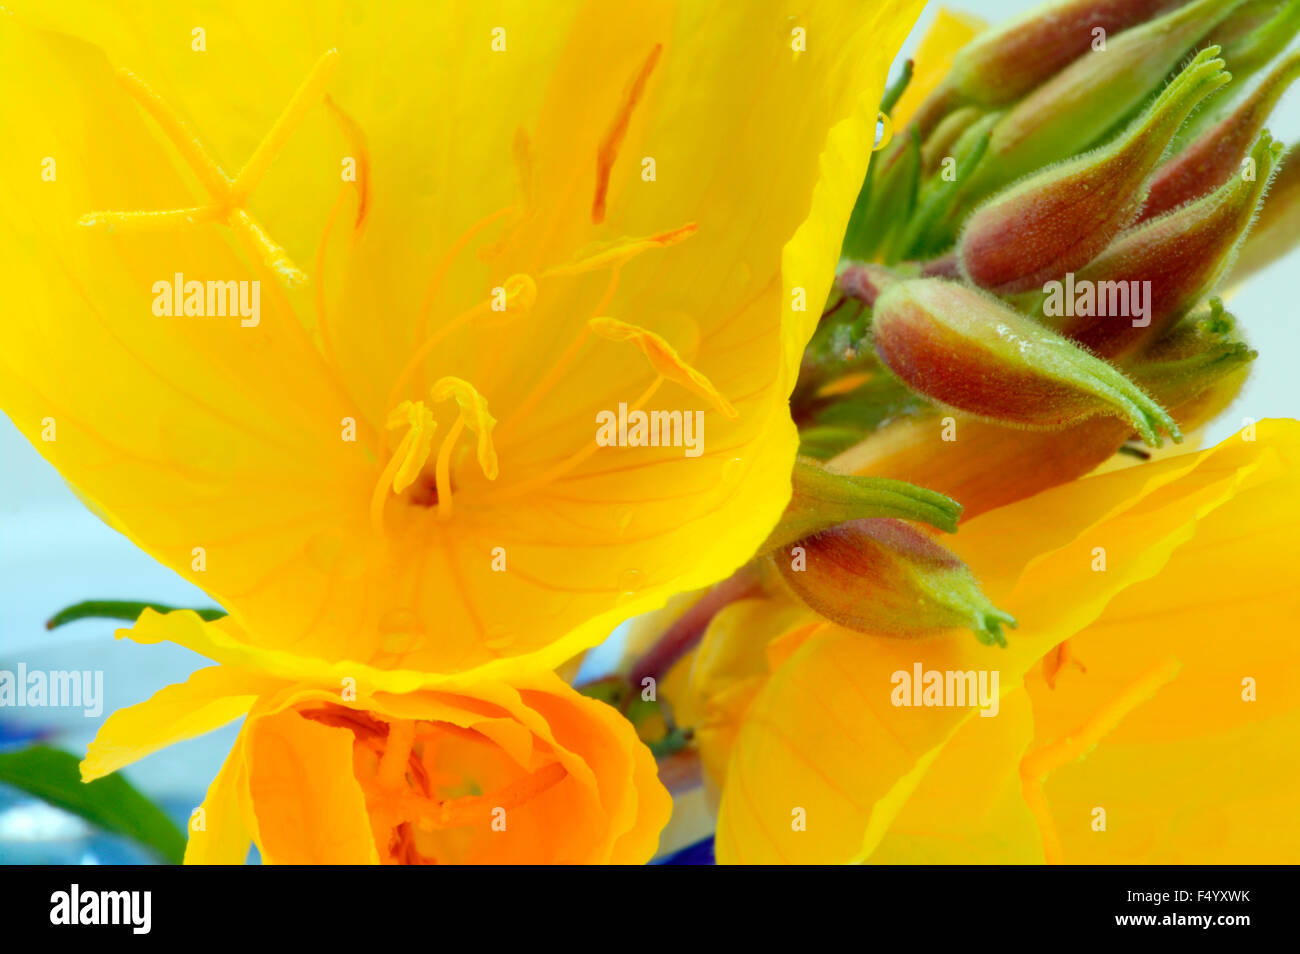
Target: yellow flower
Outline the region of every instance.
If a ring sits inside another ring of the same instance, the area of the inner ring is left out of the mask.
[[[10,278],[1,289],[0,407],[105,520],[228,608],[242,640],[308,658],[356,660],[409,688],[414,673],[514,675],[527,665],[553,666],[604,637],[617,621],[724,576],[750,556],[786,503],[797,438],[786,408],[800,354],[828,292],[844,226],[867,164],[886,67],[921,4],[808,3],[302,3],[295,11],[256,0],[211,7],[157,0],[128,18],[110,4],[18,1],[0,15],[0,131],[0,254]],[[602,447],[595,442],[597,416],[622,406],[703,415],[703,456],[687,457],[682,446]]]
[[[734,604],[719,614],[684,672],[675,673],[682,725],[695,725],[705,768],[722,787],[716,854],[722,862],[1258,862],[1292,860],[1300,849],[1300,829],[1288,808],[1300,793],[1300,771],[1276,753],[1288,749],[1300,724],[1299,656],[1289,635],[1300,601],[1291,577],[1300,549],[1300,423],[1267,420],[1205,452],[1180,455],[1067,483],[971,520],[950,542],[955,552],[980,572],[983,591],[1021,621],[1006,650],[980,646],[964,632],[923,639],[878,638],[777,613],[757,599]],[[980,717],[978,707],[897,705],[897,673],[914,674],[917,663],[927,672],[998,673],[996,717]]]
[[[267,863],[643,863],[651,857],[670,810],[670,798],[657,779],[654,760],[625,719],[609,706],[581,695],[549,672],[503,680],[453,679],[435,689],[399,694],[368,690],[363,682],[344,676],[330,683],[286,678],[244,666],[228,620],[207,624],[189,610],[162,615],[147,610],[129,636],[139,640],[178,639],[222,662],[108,717],[81,767],[89,782],[161,748],[247,715],[232,752],[191,820],[186,863],[243,863],[252,839]]]

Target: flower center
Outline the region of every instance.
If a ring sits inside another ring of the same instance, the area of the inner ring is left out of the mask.
[[[429,844],[421,835],[454,829],[489,828],[564,780],[569,773],[559,761],[544,761],[532,772],[519,772],[515,778],[485,794],[478,794],[476,780],[457,773],[439,770],[438,748],[454,743],[467,744],[473,749],[495,748],[494,743],[479,732],[443,722],[401,719],[385,721],[366,712],[328,703],[316,708],[298,710],[303,717],[331,727],[350,729],[354,735],[354,773],[363,790],[368,812],[386,863],[429,864],[437,862],[421,851],[417,842]],[[474,794],[438,796],[449,790],[471,790]]]

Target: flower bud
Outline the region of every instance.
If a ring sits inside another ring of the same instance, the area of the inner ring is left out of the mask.
[[[1182,437],[1171,416],[1122,373],[1060,335],[977,290],[941,279],[926,278],[901,282],[879,296],[873,315],[873,341],[881,360],[909,386],[939,402],[997,422],[1031,428],[1058,429],[1097,414],[1116,415],[1128,420],[1149,445],[1160,446],[1159,430],[1167,431],[1177,443]]]
[[[1062,295],[1067,317],[1053,323],[1062,334],[1105,359],[1123,357],[1158,339],[1166,329],[1208,295],[1222,279],[1248,229],[1283,149],[1264,131],[1250,153],[1250,178],[1234,170],[1217,190],[1158,219],[1150,220],[1124,234],[1077,275],[1067,276],[1068,291],[1081,290],[1076,296]]]
[[[1248,0],[1240,6],[1215,29],[1212,38],[1221,48],[1221,54],[1231,66],[1235,76],[1240,78],[1253,74],[1285,49],[1300,29],[1300,0]]]
[[[999,294],[1013,294],[1039,288],[1047,281],[1084,266],[1136,217],[1145,198],[1145,185],[1173,135],[1192,109],[1208,94],[1229,81],[1222,62],[1206,50],[1175,78],[1145,113],[1111,144],[1040,172],[984,204],[971,215],[960,238],[959,254],[962,270],[972,282]]]
[[[1126,367],[1135,380],[1165,404],[1183,429],[1191,430],[1206,424],[1231,403],[1245,381],[1257,353],[1241,339],[1232,316],[1224,311],[1219,299],[1211,299],[1207,305],[1186,317]]]
[[[869,307],[873,306],[878,296],[885,290],[897,283],[901,279],[894,271],[882,265],[871,263],[850,262],[842,269],[837,277],[836,284],[845,294],[864,303]]]
[[[951,156],[960,137],[978,120],[985,114],[976,106],[968,106],[954,111],[940,121],[933,131],[923,142],[921,157],[921,167],[923,175],[928,175],[937,169],[945,157]]]
[[[780,551],[773,559],[793,593],[822,617],[852,630],[883,636],[916,637],[969,626],[983,644],[1005,646],[1002,625],[1016,627],[1014,618],[996,608],[982,593],[969,569],[960,559],[926,535],[899,520],[884,518],[851,521],[798,542],[803,552],[794,559]]]
[[[1284,162],[1274,177],[1268,193],[1246,240],[1241,247],[1224,287],[1231,287],[1289,252],[1300,240],[1300,162]]]
[[[1099,28],[1106,39],[1185,3],[1187,0],[1066,0],[1031,12],[978,36],[955,56],[950,74],[952,85],[969,101],[988,107],[1002,106],[1021,99],[1093,48]]]
[[[1300,54],[1294,54],[1277,66],[1232,112],[1199,135],[1197,139],[1158,168],[1152,178],[1146,202],[1137,221],[1146,221],[1210,192],[1238,170],[1272,110],[1289,87],[1300,74]]]
[[[1013,107],[996,127],[989,150],[994,161],[986,164],[981,178],[980,194],[1090,147],[1131,116],[1175,68],[1191,48],[1241,1],[1237,0],[1195,0],[1155,20],[1126,31],[1108,42],[1105,50],[1095,50],[1084,55]]]
[[[870,476],[857,476],[835,473],[809,459],[797,459],[793,472],[793,490],[791,500],[779,522],[760,549],[760,553],[787,546],[804,537],[853,520],[892,517],[922,522],[949,532],[955,532],[962,507],[948,497],[909,483]]]

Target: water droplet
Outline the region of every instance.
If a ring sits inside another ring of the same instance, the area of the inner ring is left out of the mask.
[[[499,654],[508,649],[514,643],[514,634],[506,625],[499,623],[492,623],[487,626],[483,641],[483,645],[486,649],[494,654]]]

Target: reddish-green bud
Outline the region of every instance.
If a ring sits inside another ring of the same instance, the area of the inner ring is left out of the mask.
[[[1274,178],[1266,199],[1246,240],[1240,250],[1229,276],[1225,281],[1225,287],[1231,287],[1286,254],[1300,242],[1300,162],[1284,162]],[[1300,144],[1294,144],[1291,148],[1296,149]]]
[[[1146,201],[1138,221],[1152,219],[1185,203],[1208,194],[1237,171],[1280,98],[1300,74],[1300,54],[1293,54],[1276,67],[1232,112],[1205,131],[1193,142],[1159,167],[1152,178]]]
[[[1185,3],[1187,0],[1068,0],[1033,11],[978,36],[955,56],[950,76],[953,87],[969,100],[987,107],[1003,106],[1020,99],[1092,49],[1100,39],[1105,42],[1111,37]]]
[[[987,202],[971,215],[961,235],[958,252],[963,273],[974,283],[999,294],[1015,294],[1043,287],[1044,283],[1083,266],[1105,248],[1137,215],[1145,199],[1145,185],[1178,127],[1201,99],[1230,80],[1222,61],[1206,50],[1173,80],[1148,110],[1121,136],[1104,147],[1038,173]]]
[[[797,460],[793,472],[791,501],[778,524],[758,552],[786,547],[803,538],[853,520],[873,518],[898,518],[922,522],[949,532],[955,532],[962,508],[958,503],[943,495],[906,482],[870,476],[856,476],[832,472],[814,461],[805,458]]]
[[[968,106],[954,111],[944,118],[923,142],[921,157],[922,172],[927,175],[935,171],[945,158],[953,155],[954,148],[961,136],[977,121],[985,114],[977,106]]]
[[[1231,66],[1234,74],[1240,78],[1251,74],[1264,66],[1287,47],[1300,28],[1300,0],[1247,0],[1217,27],[1211,39],[1221,47],[1223,56]]]
[[[1149,445],[1159,446],[1161,429],[1180,442],[1182,436],[1172,418],[1158,404],[1118,370],[1049,329],[975,289],[942,279],[925,278],[901,282],[879,295],[873,314],[872,334],[876,349],[883,362],[910,387],[934,400],[997,422],[1031,428],[1058,429],[1100,413],[1126,418]]]
[[[837,287],[847,295],[862,302],[871,307],[882,292],[898,282],[901,278],[894,270],[882,265],[871,263],[850,262],[840,271],[836,281]]]
[[[985,164],[980,179],[980,194],[1092,146],[1132,115],[1174,69],[1187,52],[1238,4],[1241,0],[1196,0],[1153,21],[1124,32],[1109,41],[1105,50],[1094,50],[1081,57],[1012,108],[994,130],[989,150],[993,161]]]
[[[1219,189],[1158,219],[1150,220],[1126,233],[1084,269],[1057,283],[1041,306],[1046,319],[1066,336],[1104,358],[1119,358],[1159,339],[1165,330],[1213,291],[1228,269],[1254,217],[1283,149],[1264,131],[1252,149],[1247,167],[1239,172],[1234,168]]]
[[[996,608],[980,590],[968,567],[957,557],[923,533],[896,519],[868,519],[852,521],[800,541],[795,548],[772,555],[788,587],[809,607],[827,619],[853,630],[884,636],[917,637],[962,627],[971,628],[983,644],[1006,646],[1001,626],[1016,627],[1014,618]]]

